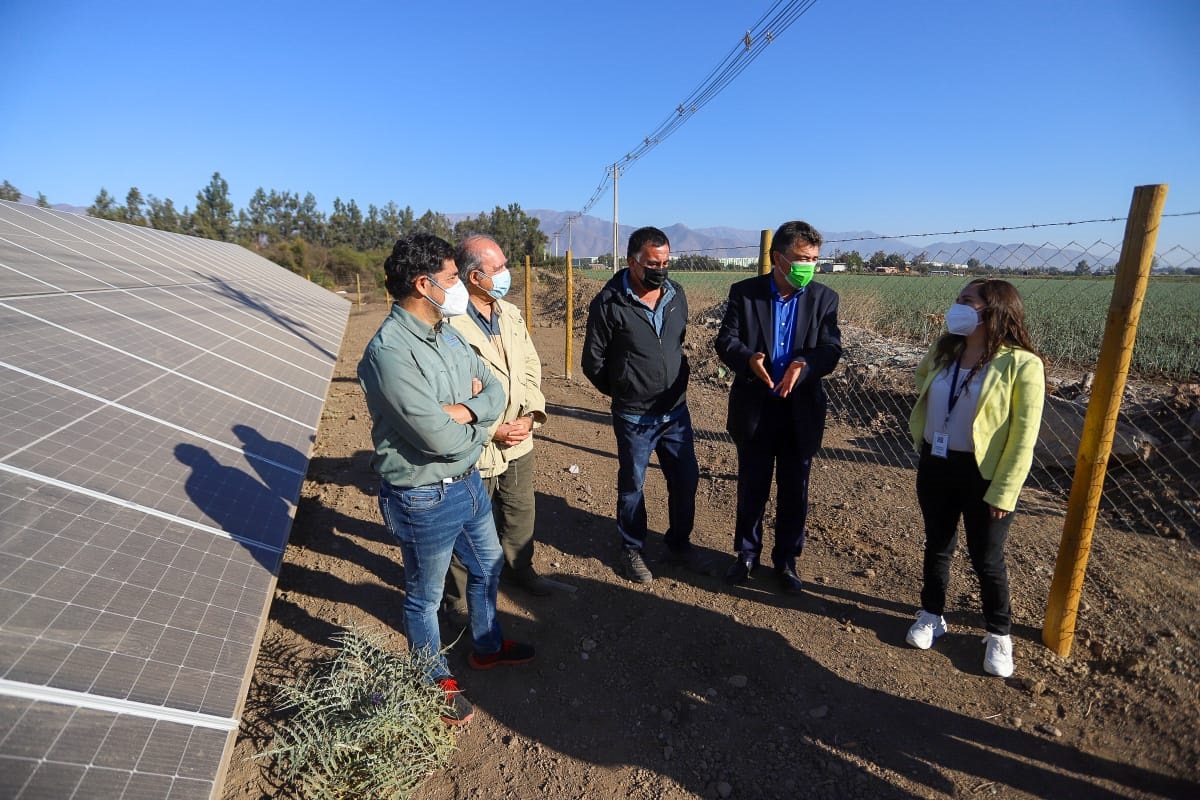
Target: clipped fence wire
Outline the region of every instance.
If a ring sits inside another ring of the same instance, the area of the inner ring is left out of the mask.
[[[942,315],[971,276],[988,275],[1013,281],[1023,296],[1032,339],[1046,356],[1048,396],[1034,466],[1026,485],[1042,492],[1064,516],[1082,427],[1105,324],[1123,227],[1116,219],[1104,240],[1039,246],[975,245],[929,247],[895,273],[824,265],[817,280],[839,291],[844,354],[836,371],[826,381],[830,426],[845,426],[858,449],[838,456],[867,463],[916,468],[907,422],[916,395],[913,377],[916,365],[943,328]],[[1176,246],[1156,254],[1108,468],[1097,524],[1200,544],[1200,255]],[[691,396],[724,394],[731,379],[710,345],[722,318],[729,285],[757,272],[743,260],[708,271],[672,270],[671,276],[686,288],[690,310],[688,351],[692,366]],[[728,474],[735,461],[721,403],[692,403],[695,429],[705,432],[706,447],[697,447],[703,473]],[[574,327],[576,363],[581,350],[588,303],[611,273],[603,268],[574,269]],[[565,303],[561,268],[537,270],[539,324],[563,324]],[[884,239],[826,242],[822,253],[844,255],[856,250],[865,259],[892,244]],[[696,416],[700,407],[721,409],[709,419]]]

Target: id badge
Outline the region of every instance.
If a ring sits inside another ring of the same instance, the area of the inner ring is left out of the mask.
[[[945,459],[948,455],[949,433],[934,433],[933,442],[931,446],[931,455]]]

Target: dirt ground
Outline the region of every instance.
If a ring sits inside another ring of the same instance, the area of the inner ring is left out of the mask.
[[[466,665],[467,636],[451,651],[450,661],[477,713],[459,733],[451,766],[429,777],[416,796],[422,800],[480,798],[880,798],[905,797],[1195,798],[1200,796],[1200,629],[1196,617],[1200,555],[1196,543],[1098,528],[1072,656],[1061,660],[1043,646],[1040,629],[1062,527],[1062,499],[1027,491],[1007,549],[1013,594],[1016,674],[1006,681],[983,674],[978,588],[959,549],[946,616],[952,630],[930,651],[916,652],[903,641],[918,601],[922,537],[911,466],[865,458],[862,430],[832,424],[814,466],[809,541],[798,569],[806,591],[796,598],[777,594],[769,578],[730,588],[718,577],[730,559],[737,456],[724,433],[724,390],[700,386],[689,393],[702,471],[693,541],[717,561],[717,576],[652,564],[657,580],[637,586],[615,575],[615,455],[606,399],[589,386],[577,365],[582,336],[574,340],[572,378],[566,377],[564,330],[535,315],[534,337],[544,364],[549,421],[536,438],[537,569],[565,587],[547,599],[502,586],[498,608],[506,637],[535,643],[539,655],[528,665],[475,673]],[[225,785],[224,800],[269,797],[274,791],[251,755],[268,747],[272,730],[272,682],[286,679],[311,660],[328,657],[331,635],[352,622],[372,627],[402,650],[401,563],[381,524],[369,460],[369,418],[354,373],[358,358],[387,310],[378,302],[353,311],[326,406]],[[665,524],[665,488],[654,466],[646,482],[652,534],[647,553],[656,558]],[[446,622],[445,641],[459,633]]]

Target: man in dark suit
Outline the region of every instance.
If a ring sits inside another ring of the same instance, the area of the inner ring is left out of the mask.
[[[720,359],[736,373],[729,397],[727,428],[738,450],[737,506],[734,536],[735,560],[725,575],[728,583],[742,583],[750,578],[758,566],[763,545],[762,521],[773,472],[778,486],[775,537],[771,557],[780,591],[799,594],[802,584],[796,573],[796,560],[804,546],[811,459],[821,445],[827,405],[821,379],[833,371],[842,353],[837,317],[839,299],[836,291],[813,281],[822,235],[805,221],[785,222],[774,235],[770,252],[772,272],[733,284],[715,347]]]

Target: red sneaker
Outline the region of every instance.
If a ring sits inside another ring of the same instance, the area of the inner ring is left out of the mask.
[[[441,714],[441,718],[447,725],[458,725],[467,723],[472,717],[474,712],[473,705],[463,696],[455,678],[447,677],[436,681],[437,685],[445,692],[445,699],[446,707]]]

